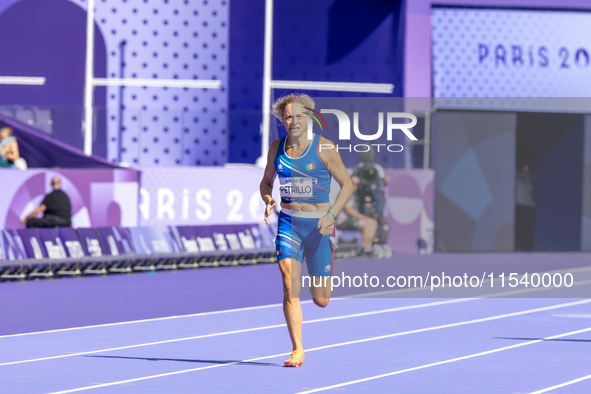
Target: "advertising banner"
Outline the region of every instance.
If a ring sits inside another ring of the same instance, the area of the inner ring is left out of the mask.
[[[22,260],[27,259],[27,255],[23,241],[20,236],[17,232],[17,230],[0,230],[0,260]]]
[[[60,178],[62,185],[62,189],[69,197],[72,208],[72,224],[73,228],[107,226],[111,225],[122,226],[138,226],[138,208],[139,171],[130,170],[68,170],[32,169],[27,171],[5,170],[0,170],[0,182],[2,189],[0,196],[0,228],[9,229],[21,229],[25,226],[20,222],[41,204],[45,196],[52,191],[51,179],[56,176]]]
[[[439,108],[519,109],[524,111],[587,112],[590,104],[588,97],[591,86],[591,47],[587,38],[591,33],[591,12],[546,10],[466,8],[454,7],[434,7],[431,12],[433,81],[433,95]],[[531,98],[526,100],[517,98]]]
[[[142,169],[139,209],[139,224],[143,226],[166,225],[199,225],[263,222],[264,204],[261,199],[259,189],[264,169],[255,168],[180,167],[171,168],[163,167],[147,167]],[[277,189],[273,194],[278,197]]]
[[[26,258],[57,258],[63,255],[74,257],[90,256],[170,253],[245,250],[274,246],[276,224],[266,225],[263,221],[264,205],[260,197],[259,187],[263,170],[258,168],[230,168],[184,167],[170,168],[154,167],[142,169],[141,173],[129,170],[56,170],[0,171],[0,177],[6,186],[0,197],[0,224],[7,229],[20,229],[20,233],[6,232],[2,236],[0,257],[13,259]],[[430,251],[432,239],[432,171],[410,170],[386,170],[391,182],[386,187],[389,198],[384,205],[384,216],[392,230],[385,239],[394,252],[411,253]],[[51,234],[43,230],[24,231],[21,220],[38,206],[51,188],[51,179],[58,175],[62,181],[62,188],[70,197],[73,214],[73,227],[79,230],[80,240],[71,229],[51,230]],[[335,199],[339,189],[333,180],[331,200]],[[276,181],[273,195],[279,201],[278,182]],[[272,223],[278,219],[272,215]]]

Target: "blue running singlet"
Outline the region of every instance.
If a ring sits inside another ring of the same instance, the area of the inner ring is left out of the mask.
[[[334,251],[330,236],[322,236],[317,226],[318,220],[327,212],[305,212],[282,209],[279,215],[278,232],[275,243],[278,261],[289,259],[295,260],[303,264],[305,259],[308,270],[308,274],[317,277],[327,277],[333,275],[334,257]],[[290,158],[285,149],[286,137],[280,140],[276,157],[274,162],[280,183],[281,203],[316,204],[329,202],[331,176],[326,166],[319,157],[319,147],[320,135],[315,135],[303,154],[298,158]]]
[[[287,137],[280,139],[278,150],[274,162],[280,185],[281,203],[292,203],[309,204],[330,203],[329,199],[331,180],[331,176],[326,166],[319,157],[319,147],[320,135],[314,134],[312,142],[308,146],[305,152],[299,158],[291,158],[287,153],[285,148]]]

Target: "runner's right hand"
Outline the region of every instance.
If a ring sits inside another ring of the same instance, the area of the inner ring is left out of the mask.
[[[266,223],[266,224],[270,224],[270,217],[276,205],[276,200],[274,199],[270,199],[272,200],[268,201],[265,208],[264,219]]]

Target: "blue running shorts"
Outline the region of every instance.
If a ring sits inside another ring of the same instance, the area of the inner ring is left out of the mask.
[[[278,226],[278,233],[276,239],[277,260],[293,259],[303,264],[305,257],[309,275],[320,277],[329,277],[333,275],[334,253],[332,245],[334,241],[334,230],[332,236],[325,236],[321,235],[317,226],[319,218],[311,217],[303,217],[290,215],[291,211],[287,210],[282,210],[279,215]],[[317,213],[298,212],[298,215],[302,215],[311,214],[313,217]]]

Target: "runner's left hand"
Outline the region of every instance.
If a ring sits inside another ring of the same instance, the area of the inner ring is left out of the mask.
[[[334,230],[334,226],[335,222],[333,217],[329,214],[327,214],[318,220],[317,227],[321,235],[325,236],[328,235],[332,235],[332,234]]]

